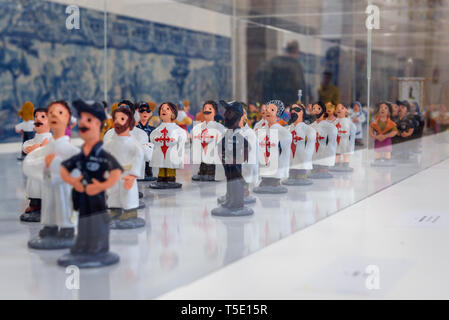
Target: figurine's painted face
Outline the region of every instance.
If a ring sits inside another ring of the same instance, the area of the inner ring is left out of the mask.
[[[247,115],[245,112],[241,119],[239,125],[242,129],[243,128],[247,122]]]
[[[257,112],[257,107],[253,104],[249,104],[249,112],[253,113]]]
[[[346,107],[342,104],[338,104],[336,109],[336,113],[338,117],[338,118],[342,118],[346,117],[347,111]]]
[[[393,110],[392,114],[393,116],[397,116],[399,112],[399,106],[396,104],[392,104],[392,112]]]
[[[175,120],[175,116],[169,105],[165,104],[161,106],[160,113],[160,118],[162,122],[164,122],[169,123],[174,121]]]
[[[140,110],[139,108],[140,121],[144,123],[147,123],[149,119],[150,119],[153,114],[149,108],[141,108]]]
[[[323,111],[321,106],[317,104],[313,105],[312,111],[314,115],[318,115],[322,113],[322,111]]]
[[[35,131],[39,134],[46,133],[50,131],[47,114],[46,112],[36,112],[34,117],[34,121],[35,127],[34,125]]]
[[[294,104],[291,109],[291,118],[294,120],[293,123],[300,122],[304,121],[303,120],[303,112],[305,112],[301,109],[300,109],[298,105]]]
[[[48,111],[48,119],[50,128],[54,131],[63,130],[65,133],[65,129],[70,125],[70,120],[71,116],[69,112],[66,107],[60,104],[55,104],[51,105]]]
[[[129,127],[128,115],[122,112],[118,111],[114,113],[114,128],[115,132],[119,135],[129,135],[130,128]]]
[[[215,115],[215,111],[214,107],[210,104],[206,104],[203,108],[203,113],[204,117],[207,122],[215,120],[214,119]]]
[[[353,106],[353,111],[357,113],[360,112],[360,108],[358,104],[356,102]]]
[[[335,114],[334,115],[335,111],[335,107],[333,105],[329,104],[327,104],[326,107],[326,112],[329,118],[334,118]]]
[[[389,109],[387,105],[385,104],[381,104],[379,107],[379,115],[383,117],[388,117],[389,115]]]
[[[278,119],[277,114],[278,108],[275,104],[271,104],[267,106],[266,111],[266,120],[267,120],[269,124],[273,124],[277,122]]]
[[[80,137],[85,141],[90,141],[94,140],[94,141],[99,139],[100,132],[102,123],[99,119],[95,117],[91,114],[87,112],[81,112],[79,123],[79,125]]]
[[[400,117],[403,117],[407,115],[407,107],[403,105],[401,105],[400,104],[398,113]]]

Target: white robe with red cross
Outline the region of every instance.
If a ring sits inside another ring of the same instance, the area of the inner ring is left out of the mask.
[[[163,122],[150,134],[150,141],[154,146],[151,163],[152,167],[174,169],[184,169],[185,144],[187,139],[186,131],[174,123],[167,123]]]
[[[291,134],[292,138],[292,142],[290,147],[291,151],[290,165],[290,169],[309,170],[313,168],[312,163],[312,159],[314,152],[316,140],[316,131],[310,126],[304,123],[305,122],[301,122],[296,125],[292,124],[287,127]]]
[[[353,152],[354,148],[353,146],[355,142],[354,136],[355,134],[353,127],[355,127],[352,122],[349,118],[337,118],[334,124],[337,129],[337,147],[336,154],[349,154]]]
[[[266,129],[257,129],[258,145],[259,175],[262,177],[283,179],[288,178],[289,172],[290,159],[292,136],[289,130],[288,130],[277,123]]]
[[[216,164],[216,165],[221,163],[218,152],[217,146],[226,131],[225,127],[219,123],[215,121],[211,121],[207,123],[204,121],[194,126],[191,132],[192,144],[192,151],[191,155],[193,164],[199,164],[202,162],[208,164]]]
[[[316,139],[313,157],[312,159],[314,165],[334,166],[337,146],[337,129],[335,125],[330,122],[324,120],[318,123],[317,121],[311,124],[311,127],[315,129],[316,133]]]

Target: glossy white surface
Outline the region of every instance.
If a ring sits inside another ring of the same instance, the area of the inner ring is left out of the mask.
[[[447,211],[442,190],[446,190],[449,163],[444,163],[410,178],[410,176],[449,158],[449,137],[441,135],[423,138],[422,152],[416,156],[416,161],[391,168],[372,168],[369,163],[374,156],[372,151],[357,151],[350,164],[356,169],[352,175],[335,174],[335,179],[328,181],[316,181],[311,187],[290,187],[289,193],[280,197],[257,195],[258,201],[253,207],[256,214],[251,218],[217,219],[210,216],[210,210],[216,206],[216,198],[225,192],[225,183],[190,183],[191,170],[187,168],[177,176],[185,184],[181,191],[160,191],[144,188],[146,207],[140,214],[147,219],[146,229],[130,231],[111,231],[111,249],[120,255],[121,263],[111,268],[81,271],[80,290],[68,290],[65,284],[68,276],[63,268],[56,266],[56,259],[66,251],[42,252],[27,249],[26,243],[30,236],[38,231],[39,227],[19,223],[18,217],[25,207],[24,194],[24,181],[15,154],[0,154],[2,184],[0,188],[0,298],[39,299],[77,299],[96,298],[133,299],[156,298],[259,298],[286,299],[290,298],[405,297],[440,297],[445,292],[432,289],[437,285],[442,291],[448,280],[442,271],[447,269],[445,228],[447,224],[443,214]],[[363,268],[369,264],[379,265],[381,290],[368,290],[364,287]],[[430,213],[441,216],[435,226],[415,227],[409,217]],[[401,149],[415,149],[419,141],[402,144]],[[335,216],[311,227],[310,226],[344,208]],[[403,182],[377,193],[399,181]]]

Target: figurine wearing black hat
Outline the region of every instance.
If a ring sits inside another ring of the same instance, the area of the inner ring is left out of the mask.
[[[244,113],[242,104],[238,102],[227,103],[223,101],[219,101],[226,109],[224,116],[224,123],[227,130],[225,135],[219,143],[218,148],[225,173],[227,181],[227,189],[224,203],[219,207],[212,210],[211,214],[215,216],[233,217],[238,216],[248,216],[254,213],[252,209],[244,206],[244,188],[245,182],[242,173],[242,165],[248,158],[249,148],[248,143],[243,134],[240,126]]]
[[[184,168],[185,143],[187,138],[186,131],[177,125],[175,122],[178,113],[177,106],[170,102],[163,102],[159,108],[159,116],[162,122],[150,135],[150,140],[154,147],[152,158],[152,164],[154,168],[159,168],[158,177],[157,181],[150,184],[150,188],[157,189],[174,189],[181,188],[182,184],[176,182],[176,169],[180,169]]]
[[[27,155],[24,161],[23,168],[24,174],[29,178],[35,179],[41,182],[42,201],[41,214],[41,223],[43,227],[36,238],[31,239],[28,243],[29,248],[46,250],[55,249],[62,249],[69,248],[73,245],[75,224],[73,212],[70,203],[70,197],[71,193],[70,186],[61,179],[60,172],[61,163],[79,152],[79,148],[72,145],[68,136],[65,135],[66,129],[70,123],[71,117],[71,110],[66,101],[54,101],[48,107],[48,120],[50,128],[53,132],[53,136],[45,146],[34,151]]]
[[[97,102],[85,102],[77,99],[73,104],[80,117],[79,128],[81,137],[84,141],[81,153],[74,156],[63,162],[60,170],[61,178],[67,183],[73,187],[72,197],[74,208],[79,211],[78,231],[75,243],[70,252],[58,259],[58,264],[62,266],[74,265],[83,268],[90,268],[101,267],[117,263],[119,260],[119,256],[109,251],[109,218],[105,198],[105,191],[115,185],[119,180],[123,169],[115,158],[103,149],[103,144],[100,138],[102,123],[106,118],[102,104]],[[71,174],[76,168],[81,172],[80,176],[74,178]]]
[[[217,153],[217,145],[226,130],[224,126],[214,120],[216,115],[218,114],[218,104],[214,101],[206,101],[203,105],[202,112],[205,120],[195,125],[192,131],[192,159],[194,164],[200,163],[199,173],[191,178],[194,181],[215,181],[216,165],[219,160]]]
[[[288,178],[289,172],[292,136],[288,130],[280,125],[278,122],[284,111],[285,107],[282,101],[278,100],[273,100],[266,103],[266,119],[267,123],[266,128],[260,128],[257,132],[258,136],[259,158],[259,174],[261,177],[261,182],[258,187],[253,189],[253,193],[272,194],[288,193],[288,189],[280,185],[280,180]]]
[[[149,121],[153,114],[150,107],[148,103],[144,102],[141,102],[136,105],[136,109],[139,114],[139,120],[137,124],[136,123],[136,128],[143,130],[148,136],[148,142],[151,134],[156,127],[150,126]],[[138,181],[154,181],[157,179],[153,175],[152,169],[150,165],[150,161],[145,161],[145,175],[143,179],[139,179]]]

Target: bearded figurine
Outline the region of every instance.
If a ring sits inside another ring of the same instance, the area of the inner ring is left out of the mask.
[[[170,102],[163,102],[159,108],[159,116],[162,122],[150,135],[150,140],[154,147],[152,161],[152,166],[159,169],[157,181],[150,184],[150,188],[157,189],[174,189],[181,188],[182,184],[176,182],[176,169],[184,169],[185,144],[187,139],[187,135],[185,130],[178,126],[175,122],[178,112],[177,106]]]
[[[145,225],[144,219],[138,217],[139,200],[138,187],[136,179],[141,175],[141,170],[144,159],[144,154],[142,149],[138,142],[131,136],[130,131],[135,127],[135,120],[132,112],[129,108],[119,107],[113,113],[114,129],[116,133],[104,146],[104,150],[110,153],[119,163],[123,170],[120,181],[107,190],[107,202],[111,218],[111,229],[132,229],[142,227]]]
[[[306,111],[304,106],[294,104],[291,109],[291,117],[287,128],[291,133],[292,140],[290,150],[291,150],[290,163],[289,178],[282,183],[285,185],[309,185],[313,183],[311,180],[307,179],[307,170],[311,170],[313,168],[312,161],[316,140],[316,131],[309,125],[304,122],[306,115]]]

